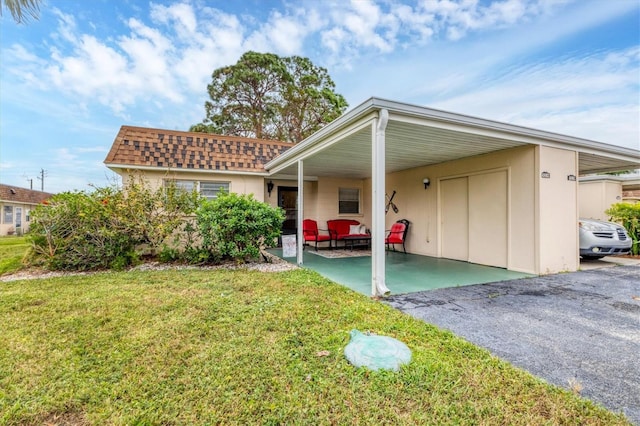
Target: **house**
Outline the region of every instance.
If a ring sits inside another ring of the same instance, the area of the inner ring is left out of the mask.
[[[606,210],[616,203],[625,202],[633,203],[640,202],[640,175],[589,175],[580,178],[579,193],[580,204],[579,207],[579,217],[601,220],[609,220]]]
[[[578,228],[578,176],[585,174],[640,168],[640,151],[514,125],[376,98],[370,98],[295,146],[273,141],[259,141],[211,135],[122,127],[105,164],[125,178],[132,172],[144,172],[158,184],[165,179],[186,180],[193,186],[198,180],[224,183],[233,192],[250,193],[273,205],[285,205],[297,224],[295,228],[301,242],[301,220],[312,217],[321,224],[333,218],[351,218],[367,224],[372,234],[372,294],[386,293],[384,241],[386,231],[397,219],[408,219],[411,223],[406,248],[409,253],[453,259],[535,274],[577,270],[579,266]],[[386,197],[394,191],[397,211],[385,212]],[[262,143],[270,147],[254,158],[254,166],[245,163]],[[297,260],[303,263],[302,246],[299,242]],[[201,156],[210,161],[203,166]],[[174,142],[166,143],[171,134]]]
[[[0,223],[0,236],[13,235],[15,234],[20,235],[28,231],[30,223],[30,211],[35,207],[51,197],[54,194],[1,184],[0,185],[0,209],[2,216]]]
[[[161,187],[171,182],[186,190],[195,189],[207,198],[213,199],[221,189],[230,192],[246,194],[253,193],[258,201],[270,201],[273,206],[277,205],[276,194],[272,195],[267,179],[269,175],[263,166],[295,145],[285,142],[188,132],[126,126],[122,126],[105,160],[105,165],[123,177],[123,183],[133,176],[142,175],[154,189]],[[279,204],[287,210],[289,232],[294,232],[296,225],[296,197],[297,193],[282,191],[283,202]]]

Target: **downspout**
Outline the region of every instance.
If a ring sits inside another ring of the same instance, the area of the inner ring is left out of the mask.
[[[386,285],[385,233],[385,202],[386,180],[385,133],[389,116],[388,109],[380,109],[378,119],[373,121],[372,160],[372,258],[372,296],[377,297],[385,295],[391,292]]]
[[[304,164],[301,158],[298,162],[298,173],[297,180],[298,188],[297,211],[297,244],[296,249],[297,265],[303,265],[303,255],[304,245],[303,230],[304,208]]]

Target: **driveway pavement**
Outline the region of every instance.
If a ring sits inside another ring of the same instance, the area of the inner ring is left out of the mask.
[[[569,389],[576,382],[582,387],[580,394],[616,412],[623,412],[634,423],[640,426],[640,266],[619,266],[609,268],[428,291],[392,296],[387,299],[388,304],[412,316],[451,331],[471,342],[553,384]]]

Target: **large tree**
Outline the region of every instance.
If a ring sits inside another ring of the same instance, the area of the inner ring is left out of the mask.
[[[190,131],[221,133],[229,135],[298,142],[341,115],[348,105],[344,97],[334,92],[335,86],[326,69],[316,66],[307,58],[296,56],[282,58],[272,53],[259,53],[250,51],[243,54],[236,64],[216,69],[212,75],[212,83],[208,85],[208,92],[211,100],[205,103],[206,117],[202,123],[191,126]]]
[[[0,0],[0,16],[2,15],[5,8],[10,12],[14,20],[18,23],[22,23],[27,21],[29,16],[37,20],[39,16],[39,6],[42,0]]]

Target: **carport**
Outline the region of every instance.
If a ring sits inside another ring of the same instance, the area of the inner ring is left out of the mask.
[[[320,223],[338,217],[356,218],[370,227],[372,236],[371,293],[376,296],[388,292],[385,249],[385,230],[398,219],[405,218],[411,222],[407,248],[409,252],[420,255],[458,260],[529,274],[539,274],[577,270],[579,266],[577,220],[577,175],[640,167],[640,151],[608,145],[593,141],[376,98],[372,97],[266,165],[270,179],[297,179],[298,195],[298,233],[297,264],[305,263],[302,247],[302,219],[313,218]],[[339,208],[339,191],[346,188],[359,194],[357,214],[341,214]],[[397,192],[398,214],[385,215],[386,195]]]

